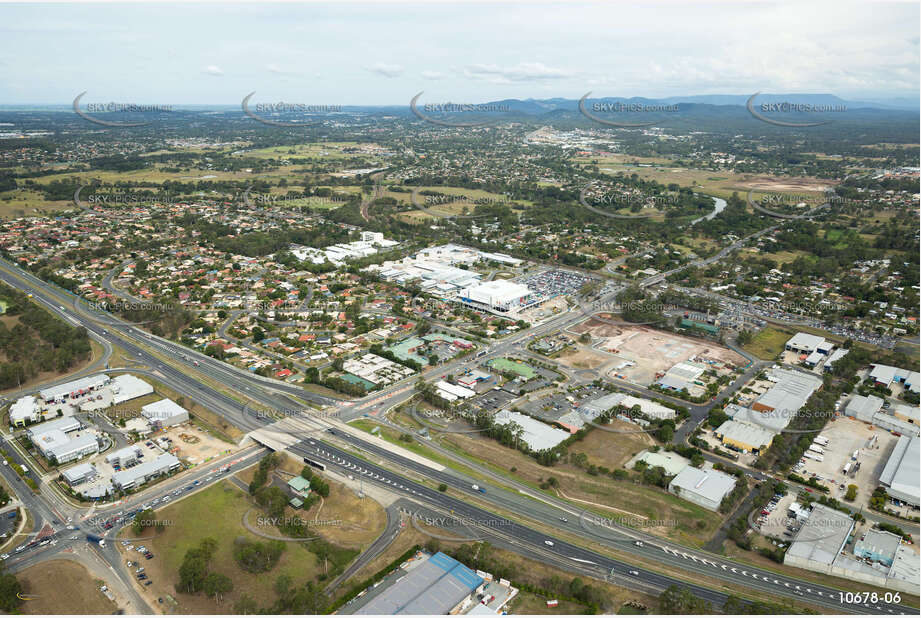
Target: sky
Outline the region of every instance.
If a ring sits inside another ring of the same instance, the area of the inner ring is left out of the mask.
[[[481,102],[510,98],[579,98],[591,90],[594,96],[655,97],[679,95],[777,93],[829,93],[853,100],[878,100],[891,97],[919,97],[919,6],[917,2],[727,2],[669,1],[583,3],[571,2],[362,3],[341,1],[325,3],[53,4],[0,4],[0,104],[67,104],[86,90],[83,101],[170,105],[199,104],[238,105],[247,94],[256,91],[253,101],[297,103],[308,105],[406,105],[417,92],[425,91],[422,101]]]

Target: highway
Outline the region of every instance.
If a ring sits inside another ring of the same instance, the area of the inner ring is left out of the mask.
[[[61,293],[34,278],[8,267],[0,269],[0,278],[16,287],[33,293],[36,299],[58,314],[83,323],[95,338],[109,340],[147,364],[173,388],[221,415],[242,429],[253,429],[267,424],[267,419],[248,414],[240,402],[200,382],[184,371],[163,362],[134,343],[136,339],[185,364],[200,357],[208,359],[204,373],[219,383],[272,409],[289,410],[295,405],[286,395],[292,390],[300,397],[304,389],[265,379],[257,380],[220,362],[139,331],[135,327],[118,325],[109,332],[87,316],[71,314],[60,301]],[[554,528],[567,523],[567,532],[588,538],[589,542],[601,542],[635,555],[638,559],[671,565],[683,571],[693,571],[790,598],[812,602],[840,611],[903,613],[911,609],[900,606],[881,606],[881,611],[874,608],[843,608],[829,599],[838,591],[722,560],[717,556],[709,557],[699,551],[666,544],[652,536],[641,546],[635,544],[635,534],[626,535],[623,529],[585,530],[580,521],[559,521],[566,514],[555,507],[548,510],[532,499],[512,500],[498,488],[490,487],[487,494],[477,496],[511,512],[520,512],[523,504],[531,516]],[[555,554],[565,553],[574,564],[585,564],[628,577],[630,569],[640,571],[639,567],[616,561],[558,539],[553,539],[514,521],[501,526],[502,533],[543,552],[550,551],[544,541],[552,540]],[[376,466],[370,473],[392,482],[378,481],[430,505],[483,519],[496,519],[491,513],[403,478],[393,487],[397,475]],[[469,480],[459,478],[450,472],[436,473],[430,468],[402,458],[353,437],[342,435],[342,440],[431,479],[445,482],[456,491],[463,491]],[[489,352],[488,357],[506,354],[518,344],[551,329],[561,329],[584,318],[579,312],[562,314],[526,333],[519,333],[496,344]],[[412,396],[412,388],[395,384],[388,389],[339,407],[340,416],[345,420],[359,416],[376,401],[386,401],[388,405]],[[321,448],[329,462],[347,469],[349,464],[371,470],[368,464],[325,442],[313,448]],[[642,578],[655,584],[684,583],[644,569]],[[704,598],[716,600],[726,598],[722,592],[692,586]],[[428,373],[451,373],[470,360],[462,359]],[[340,457],[342,462],[328,458]],[[179,355],[169,354],[179,349]]]

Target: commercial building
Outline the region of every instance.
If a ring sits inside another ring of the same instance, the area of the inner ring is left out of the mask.
[[[439,552],[433,555],[405,563],[400,568],[399,576],[380,593],[371,592],[372,598],[355,611],[355,615],[445,615],[459,613],[474,603],[473,598],[484,586],[486,580],[476,572],[443,553]]]
[[[718,427],[715,431],[716,436],[720,439],[723,444],[735,450],[750,453],[759,454],[761,450],[770,445],[776,433],[766,428],[748,422],[733,420],[727,420]]]
[[[439,380],[435,385],[439,395],[447,399],[452,400],[451,398],[458,399],[467,399],[475,396],[476,392],[468,388],[462,386],[450,384],[444,380]],[[444,397],[444,395],[450,395],[451,397]]]
[[[779,433],[789,424],[792,419],[794,414],[784,410],[775,410],[764,412],[755,410],[735,404],[727,404],[724,411],[731,419],[766,429],[775,434]]]
[[[514,312],[528,305],[532,300],[532,292],[527,286],[506,280],[493,280],[471,287],[464,288],[458,293],[458,297],[461,302],[472,307],[496,313],[505,313]]]
[[[917,436],[907,436],[903,435],[898,440],[880,476],[880,484],[885,487],[889,496],[893,498],[917,507],[921,504],[921,470],[919,470],[919,458],[921,458],[921,439]]]
[[[583,403],[578,411],[583,417],[590,420],[620,405],[628,410],[638,407],[641,413],[650,418],[657,419],[674,419],[677,413],[671,408],[650,400],[621,393],[610,393],[599,398]]]
[[[88,463],[82,463],[74,466],[63,471],[62,475],[69,486],[73,487],[92,480],[98,476],[98,472],[94,466]]]
[[[99,374],[82,378],[59,385],[50,387],[39,392],[40,398],[46,403],[61,402],[87,394],[105,386],[110,382],[110,376],[103,374]]]
[[[189,421],[189,414],[187,410],[169,399],[164,399],[159,401],[145,405],[141,409],[142,416],[147,419],[152,428],[158,428],[169,427]]]
[[[152,479],[178,469],[182,466],[180,462],[175,456],[168,454],[162,454],[152,461],[142,463],[129,469],[116,472],[112,478],[112,482],[115,487],[123,491],[137,488]]]
[[[769,381],[773,382],[773,386],[756,400],[751,406],[754,411],[767,412],[777,411],[788,418],[788,423],[798,410],[803,407],[811,395],[822,386],[822,379],[818,376],[799,371],[777,368],[771,370],[767,377]]]
[[[848,353],[849,350],[844,348],[837,348],[828,356],[824,363],[823,368],[824,371],[828,372],[832,370],[834,364]]]
[[[80,459],[85,456],[97,453],[99,449],[99,444],[94,434],[86,433],[71,438],[62,432],[55,431],[44,434],[40,437],[37,444],[45,457],[50,461],[55,462],[59,465]],[[45,438],[49,439],[49,443],[44,443]]]
[[[154,389],[150,384],[130,374],[122,374],[112,379],[109,388],[113,395],[112,402],[115,405],[140,397],[153,393]]]
[[[66,433],[81,429],[83,426],[78,419],[72,416],[68,416],[59,418],[32,426],[26,432],[29,437],[33,442],[44,433],[56,430]]]
[[[830,574],[833,564],[844,548],[853,530],[855,523],[849,515],[821,504],[815,503],[809,517],[796,534],[784,557],[784,564]]]
[[[640,461],[645,462],[649,468],[661,467],[667,476],[676,476],[687,467],[690,465],[690,461],[686,458],[671,451],[660,450],[655,452],[649,451],[645,451],[634,460],[631,467]]]
[[[887,410],[883,409],[883,399],[872,395],[864,396],[856,395],[847,404],[844,411],[845,415],[895,433],[907,436],[918,436],[921,429],[918,424],[897,417],[893,413],[903,408],[891,408]]]
[[[526,415],[508,410],[503,410],[494,415],[493,422],[498,425],[505,425],[511,423],[515,423],[523,430],[520,439],[533,451],[540,451],[553,448],[571,436],[569,432],[553,427]]]
[[[810,354],[816,351],[826,353],[830,352],[833,346],[822,337],[802,332],[799,332],[789,339],[785,345],[786,350],[804,354]]]
[[[854,554],[847,554],[846,548],[854,531],[855,522],[849,515],[820,504],[813,504],[812,511],[794,538],[784,557],[784,564],[807,569],[845,579],[909,593],[917,593],[919,585],[919,562],[917,554],[903,544],[897,535],[873,529],[867,531],[863,539],[854,543]]]
[[[853,552],[855,556],[882,564],[887,567],[891,567],[894,561],[896,553],[901,542],[901,537],[890,532],[879,530],[874,528],[867,531],[863,537],[855,543]]]
[[[735,477],[713,469],[704,469],[688,466],[672,479],[667,490],[683,499],[713,511],[717,511],[723,499],[734,489],[736,482]]]
[[[917,394],[921,385],[921,380],[918,372],[880,364],[872,364],[869,377],[873,379],[876,384],[888,388],[894,383],[903,384],[906,389]]]
[[[134,445],[130,445],[106,456],[106,462],[111,465],[123,468],[136,464],[141,459],[141,449]]]
[[[37,422],[41,419],[41,408],[37,400],[34,396],[26,396],[19,399],[10,406],[9,412],[10,424],[15,427]]]

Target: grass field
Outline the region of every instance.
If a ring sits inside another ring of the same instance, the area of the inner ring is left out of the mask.
[[[524,363],[510,359],[504,358],[499,358],[489,361],[489,366],[501,371],[513,372],[529,380],[537,376],[537,372],[531,367]]]
[[[16,575],[23,588],[23,596],[30,599],[22,604],[20,608],[22,613],[30,615],[63,615],[111,614],[117,609],[116,604],[108,599],[99,589],[103,583],[91,575],[84,566],[74,561],[61,559],[43,562],[27,568]]]
[[[789,339],[791,335],[787,333],[771,327],[766,327],[755,335],[750,343],[742,347],[748,352],[762,359],[769,360],[775,359],[784,349],[785,344]]]
[[[241,524],[243,515],[254,506],[245,492],[226,480],[156,512],[158,519],[173,522],[145,543],[155,555],[155,559],[143,562],[153,586],[144,588],[145,593],[152,594],[154,599],[165,594],[171,594],[178,602],[175,613],[226,613],[243,592],[267,606],[276,597],[272,586],[279,575],[289,575],[294,582],[304,582],[317,576],[323,570],[316,557],[301,543],[286,543],[284,552],[279,562],[270,572],[263,574],[251,574],[241,569],[233,559],[233,540],[241,536],[255,542],[266,540],[249,533]],[[175,589],[179,568],[187,550],[197,546],[202,538],[213,537],[218,541],[218,548],[211,563],[211,571],[225,574],[233,580],[234,589],[221,604],[203,595],[179,594]],[[135,559],[140,557],[136,552],[124,553],[125,559]],[[126,529],[127,536],[131,536],[131,529]]]

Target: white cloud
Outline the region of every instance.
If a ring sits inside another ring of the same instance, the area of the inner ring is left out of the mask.
[[[497,83],[529,82],[538,81],[566,79],[575,76],[574,72],[547,66],[539,62],[529,62],[505,67],[492,64],[477,64],[468,66],[463,69],[463,75],[470,79],[477,79]]]
[[[380,62],[371,67],[368,67],[368,71],[376,73],[385,77],[392,78],[398,77],[404,73],[404,67],[400,65],[393,65]]]
[[[214,76],[223,76],[224,72],[218,67],[214,65],[209,65],[203,70],[206,74]]]
[[[436,71],[430,71],[426,70],[421,72],[421,78],[428,80],[439,80],[445,77],[444,73]]]

